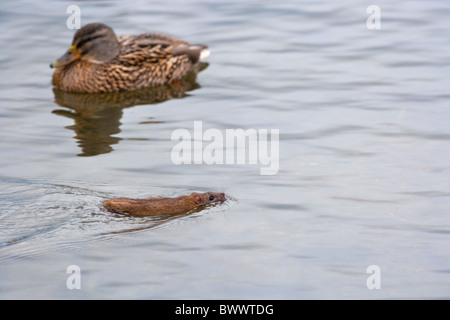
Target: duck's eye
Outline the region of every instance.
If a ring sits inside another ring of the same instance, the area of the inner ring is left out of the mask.
[[[214,196],[211,195],[209,198],[210,201],[214,200]]]

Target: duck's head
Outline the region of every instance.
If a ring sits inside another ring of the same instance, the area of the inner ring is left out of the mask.
[[[66,53],[52,63],[49,67],[56,68],[61,67],[69,64],[79,59],[86,60],[93,63],[104,63],[113,59],[119,55],[120,51],[120,46],[113,30],[104,24],[100,23],[91,23],[84,26],[75,33],[72,43]]]

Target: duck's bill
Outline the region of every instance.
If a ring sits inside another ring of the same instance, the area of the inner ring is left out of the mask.
[[[73,49],[75,48],[70,47],[65,54],[64,54],[59,58],[51,63],[50,66],[52,68],[56,68],[64,66],[78,59],[81,56]]]

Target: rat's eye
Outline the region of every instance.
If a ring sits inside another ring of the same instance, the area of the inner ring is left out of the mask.
[[[214,196],[211,195],[209,198],[210,201],[214,200]]]

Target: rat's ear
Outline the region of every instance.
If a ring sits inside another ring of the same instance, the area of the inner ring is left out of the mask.
[[[203,199],[200,194],[196,193],[192,193],[191,196],[192,196],[195,203],[199,205],[200,205],[204,203]]]

